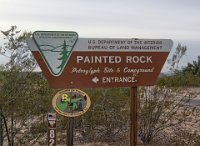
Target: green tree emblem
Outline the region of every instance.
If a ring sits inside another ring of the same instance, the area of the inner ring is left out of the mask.
[[[58,60],[62,60],[61,64],[56,68],[61,68],[61,70],[64,66],[68,58],[70,50],[69,52],[67,49],[68,45],[66,45],[66,41],[64,39],[64,41],[61,53],[58,55],[61,55],[60,59],[59,57]]]

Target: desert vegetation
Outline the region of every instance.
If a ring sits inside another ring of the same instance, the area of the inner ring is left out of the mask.
[[[31,35],[31,33],[18,31],[17,26],[12,26],[10,30],[2,31],[5,37],[5,43],[1,47],[1,55],[5,55],[10,58],[8,64],[0,66],[0,145],[7,145],[11,146],[15,145],[26,146],[47,145],[47,112],[54,112],[51,103],[52,98],[58,90],[53,89],[49,87],[47,82],[42,73],[34,71],[37,65],[27,46],[26,41]],[[172,145],[177,146],[200,145],[200,114],[199,110],[200,98],[200,57],[190,63],[185,67],[180,69],[178,65],[188,47],[179,44],[173,57],[169,61],[170,69],[172,74],[159,77],[154,87],[138,87],[138,108],[137,112],[138,118],[138,145]],[[89,143],[92,145],[129,145],[129,140],[130,94],[130,88],[114,88],[82,89],[90,95],[92,101],[92,105],[89,111],[85,114],[79,117],[75,118],[74,124],[74,141],[75,145],[85,145]],[[66,133],[68,118],[64,117],[58,115],[57,122],[57,143],[61,145],[66,143]]]

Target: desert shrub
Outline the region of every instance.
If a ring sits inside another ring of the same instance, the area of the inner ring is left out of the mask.
[[[47,124],[42,122],[41,123],[37,123],[33,124],[30,128],[30,133],[34,134],[32,135],[37,135],[41,133],[46,133],[47,131]]]
[[[171,76],[165,76],[158,78],[157,82],[156,84],[160,86],[175,87],[191,87],[189,86],[195,87],[193,86],[199,87],[200,85],[200,77],[192,74],[190,73],[183,73],[179,72],[181,73],[177,73]]]
[[[195,107],[190,107],[190,100],[193,98],[188,92],[172,88],[160,87],[146,87],[144,88],[140,88],[140,91],[138,97],[138,134],[144,144],[149,144],[153,142],[158,136],[159,138],[161,134],[166,134],[171,132],[172,135],[183,134],[178,129],[182,129],[187,125],[189,124],[194,125],[197,120],[193,121],[190,120],[192,116],[196,118],[200,115],[197,111]],[[164,139],[165,141],[166,139],[166,135]]]
[[[195,146],[199,146],[200,144],[200,135],[197,135],[195,138],[194,143],[195,141]]]
[[[83,116],[76,118],[76,127],[75,127],[77,135],[80,137],[77,139],[83,143],[86,142],[111,142],[124,143],[128,142],[129,116],[129,102],[130,90],[127,88],[111,88],[107,89],[87,89],[87,93],[91,96],[92,104],[90,110]]]

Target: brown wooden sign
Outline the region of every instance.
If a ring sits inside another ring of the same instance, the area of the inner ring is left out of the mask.
[[[111,87],[130,86],[128,87],[139,86],[154,85],[157,78],[161,70],[172,47],[173,43],[170,39],[137,39],[91,38],[78,38],[78,34],[75,32],[42,32],[38,31],[33,33],[33,38],[29,40],[29,46],[51,87],[56,88],[67,88],[72,87],[76,88],[89,87]]]

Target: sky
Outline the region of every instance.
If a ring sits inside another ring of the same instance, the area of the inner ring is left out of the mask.
[[[186,54],[180,62],[180,66],[185,66],[188,62],[192,62],[193,60],[197,60],[197,56],[200,56],[200,0],[125,0],[0,0],[0,30],[8,30],[12,25],[16,25],[20,30],[33,32],[38,30],[45,31],[76,31],[80,38],[126,38],[161,39],[172,39],[174,43],[173,48],[168,59],[172,56],[179,42],[184,46],[187,46],[187,50]],[[1,55],[0,58],[0,63],[5,63],[8,59]],[[0,33],[0,47],[2,44],[3,37]],[[167,71],[167,64],[165,64],[162,71]]]

